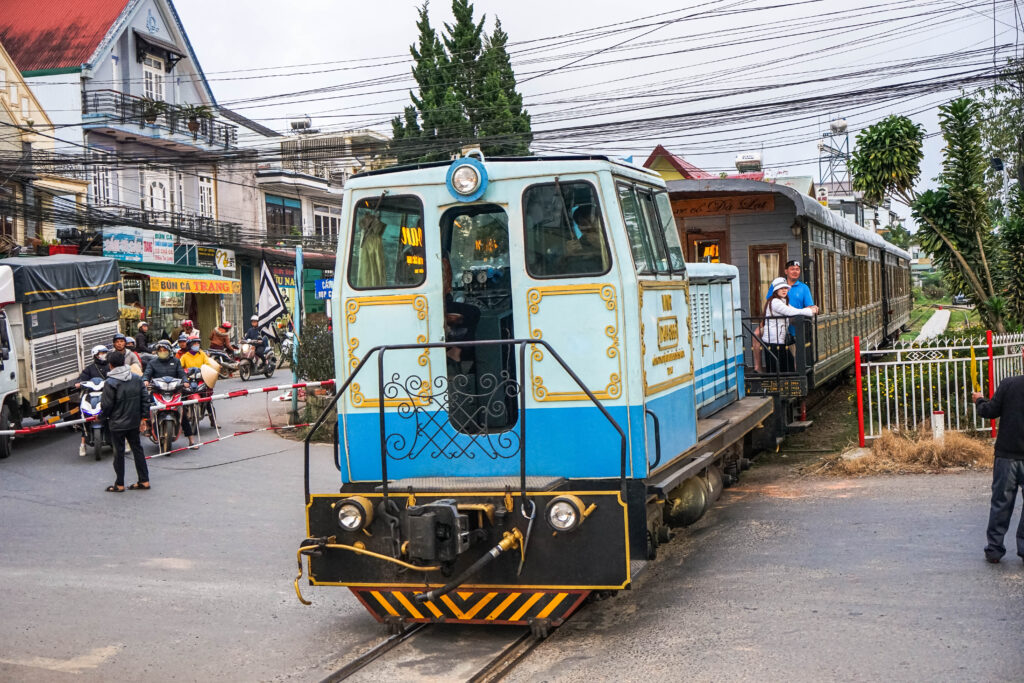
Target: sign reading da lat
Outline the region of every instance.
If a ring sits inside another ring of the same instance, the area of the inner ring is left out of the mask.
[[[774,211],[774,195],[769,193],[754,195],[743,195],[674,200],[672,202],[673,214],[676,219],[691,217],[712,215],[754,213],[764,213]]]

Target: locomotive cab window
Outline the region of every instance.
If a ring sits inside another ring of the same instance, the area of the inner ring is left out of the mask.
[[[423,211],[420,200],[412,196],[396,196],[376,195],[357,200],[355,207],[348,275],[351,286],[356,289],[380,289],[414,287],[424,283],[426,268],[424,246]]]
[[[610,270],[611,258],[596,190],[588,181],[566,181],[532,186],[524,192],[523,207],[527,272],[534,278],[584,277],[602,275]]]

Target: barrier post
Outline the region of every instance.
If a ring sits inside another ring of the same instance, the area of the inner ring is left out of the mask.
[[[854,336],[854,343],[855,365],[855,387],[857,402],[858,432],[859,446],[863,448],[865,444],[864,415],[864,410],[862,388],[862,376],[861,357],[860,340],[859,336]]]
[[[995,385],[994,364],[993,334],[991,330],[987,330],[986,333],[988,360],[988,370],[989,398],[993,397],[996,389]],[[990,421],[991,427],[991,437],[994,438],[997,436],[997,424],[995,419]]]

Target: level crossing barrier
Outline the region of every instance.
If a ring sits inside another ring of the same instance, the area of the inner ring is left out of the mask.
[[[945,430],[964,432],[987,432],[994,437],[996,433],[995,421],[987,421],[977,415],[972,396],[976,390],[991,398],[1002,378],[1024,373],[1022,354],[1024,334],[995,335],[989,330],[983,338],[939,338],[925,342],[900,342],[889,348],[863,349],[859,337],[854,337],[856,393],[860,446],[888,431],[914,430],[940,413]]]

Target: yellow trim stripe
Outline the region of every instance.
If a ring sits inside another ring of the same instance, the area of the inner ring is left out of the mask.
[[[50,294],[82,290],[93,290],[108,286],[121,284],[122,280],[118,278],[118,280],[106,282],[96,287],[92,287],[88,286],[84,287],[77,287],[55,290],[37,290],[25,292],[24,295],[41,294]]]
[[[452,612],[458,619],[467,619],[466,615],[455,605],[448,595],[443,595],[440,599]]]
[[[477,603],[472,609],[465,613],[465,619],[472,619],[488,604],[499,594],[492,592],[487,594],[480,600]]]
[[[394,591],[392,593],[407,611],[415,618],[424,618],[422,614],[415,608],[402,592]]]
[[[84,301],[38,309],[25,311],[27,313],[35,313],[61,309],[69,307],[74,307],[107,301],[116,300],[117,296],[100,299],[91,299]]]
[[[379,591],[371,591],[371,595],[375,598],[388,613],[393,616],[400,616],[398,613],[390,604]]]
[[[517,599],[520,597],[521,593],[510,593],[507,598],[498,605],[486,618],[488,621],[497,619],[504,610]]]
[[[436,618],[442,618],[443,614],[434,604],[431,600],[425,603],[428,608]]]
[[[534,593],[524,604],[523,606],[510,617],[510,621],[517,621],[521,619],[535,603],[541,599],[544,595],[544,593]]]
[[[537,616],[539,618],[545,618],[549,616],[568,595],[568,593],[558,593]]]

